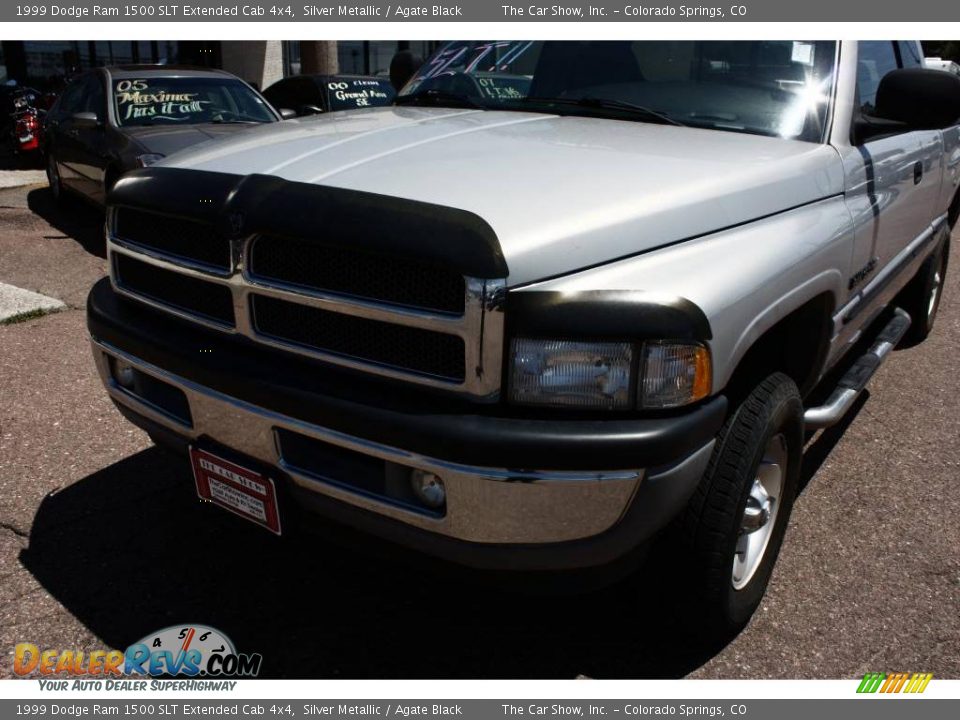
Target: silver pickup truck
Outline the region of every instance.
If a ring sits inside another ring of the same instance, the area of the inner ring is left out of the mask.
[[[458,563],[513,571],[598,567],[638,554],[657,535],[681,563],[700,617],[712,628],[734,629],[749,620],[768,583],[791,514],[806,435],[841,420],[880,363],[901,340],[920,341],[932,330],[947,264],[950,228],[960,213],[960,78],[921,68],[922,52],[914,42],[510,42],[451,42],[424,63],[390,107],[287,121],[193,148],[121,178],[110,193],[107,222],[110,275],[89,293],[88,321],[97,368],[117,407],[158,442],[190,456],[198,496],[275,532],[334,521]]]

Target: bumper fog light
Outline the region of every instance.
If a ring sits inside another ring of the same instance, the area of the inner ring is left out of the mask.
[[[417,498],[427,506],[434,509],[441,508],[445,504],[446,493],[444,484],[440,477],[430,472],[414,468],[411,472],[411,487]]]
[[[118,384],[127,389],[132,389],[135,383],[135,371],[133,367],[124,361],[116,360],[114,366],[114,375]]]

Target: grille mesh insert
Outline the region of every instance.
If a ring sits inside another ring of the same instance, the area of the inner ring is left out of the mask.
[[[133,293],[174,308],[194,314],[232,327],[234,323],[232,294],[227,287],[197,279],[142,262],[122,254],[114,254],[115,277],[119,286]]]
[[[465,377],[464,343],[460,337],[443,333],[397,325],[328,311],[259,295],[251,295],[252,315],[257,332],[265,336],[311,349],[442,378],[461,383]]]
[[[230,269],[231,252],[229,240],[211,224],[198,221],[178,218],[121,206],[116,212],[114,234],[121,239],[166,254],[200,263],[226,272]]]
[[[319,244],[299,239],[268,235],[256,239],[251,250],[250,266],[252,275],[265,280],[285,283],[305,288],[326,291],[404,306],[459,314],[463,314],[465,288],[463,276],[439,264],[412,258],[387,255],[346,247]]]

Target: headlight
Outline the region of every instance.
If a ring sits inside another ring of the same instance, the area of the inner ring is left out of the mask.
[[[151,154],[149,153],[140,155],[136,158],[138,167],[146,167],[154,164],[164,158],[165,156],[161,154]]]
[[[512,341],[509,377],[509,399],[516,404],[593,409],[662,409],[683,406],[708,396],[711,390],[712,372],[709,350],[700,344],[653,341],[635,344],[627,342],[584,342],[517,338]]]
[[[512,363],[510,375],[510,399],[521,404],[574,407],[586,409],[629,409],[632,405],[631,389],[632,345],[626,342],[604,343],[542,340],[517,338],[512,341]]]

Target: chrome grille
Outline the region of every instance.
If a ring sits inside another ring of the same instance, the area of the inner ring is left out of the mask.
[[[257,260],[258,275],[252,272],[253,247],[267,248],[266,235],[252,235],[230,240],[230,262],[227,271],[159,248],[173,246],[157,242],[132,244],[117,236],[117,207],[108,214],[108,245],[114,289],[124,294],[181,317],[224,332],[244,335],[262,344],[374,374],[446,389],[485,400],[497,398],[500,384],[503,325],[502,308],[504,280],[483,280],[450,273],[449,269],[405,258],[394,261],[394,272],[405,276],[400,279],[389,277],[388,266],[375,256],[368,276],[363,277],[361,253],[343,261],[342,273],[320,272],[315,276],[293,269],[305,242],[277,243],[277,256]],[[279,258],[280,246],[294,257]],[[421,292],[416,286],[419,282],[430,287]],[[261,276],[266,267],[271,277]],[[327,245],[319,253],[331,252]]]

